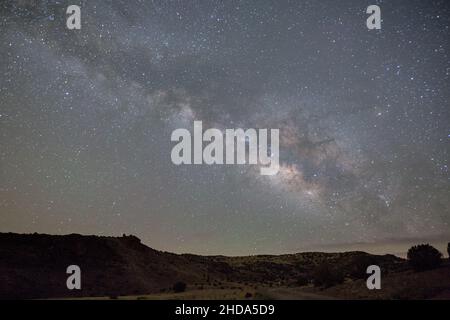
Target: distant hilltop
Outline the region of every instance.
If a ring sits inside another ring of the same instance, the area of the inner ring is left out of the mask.
[[[311,252],[277,255],[260,255],[235,257],[219,256],[205,256],[190,254],[177,254],[155,250],[143,244],[138,237],[131,235],[116,237],[72,234],[59,235],[0,233],[0,299],[12,299],[81,298],[96,297],[115,298],[125,296],[138,298],[177,299],[245,299],[249,298],[272,299],[418,299],[431,298],[450,299],[450,262],[444,258],[441,264],[421,271],[414,270],[406,260],[392,255],[375,255],[360,251],[339,252],[335,253]],[[368,290],[366,283],[368,265],[377,265],[382,272],[381,290]],[[67,282],[71,275],[66,272],[70,266],[80,270],[82,288],[69,290]],[[438,251],[429,245],[419,246],[429,252]],[[430,261],[420,259],[421,263]]]

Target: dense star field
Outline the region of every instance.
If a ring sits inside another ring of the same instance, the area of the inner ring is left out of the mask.
[[[355,243],[393,245],[408,238],[417,241],[447,240],[450,233],[450,89],[450,3],[446,1],[129,1],[26,1],[5,0],[0,5],[0,231],[113,235],[134,234],[151,247],[168,251],[207,254],[243,254],[296,252],[340,244],[343,248]],[[280,172],[273,176],[260,175],[258,166],[238,165],[174,165],[171,161],[171,132],[178,128],[192,129],[194,120],[203,121],[204,128],[275,128],[280,130]],[[81,6],[82,30],[68,30],[66,8],[72,3]],[[381,7],[382,30],[368,30],[366,8],[372,3]]]

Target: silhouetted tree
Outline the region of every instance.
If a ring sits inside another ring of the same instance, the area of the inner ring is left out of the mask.
[[[417,271],[421,271],[433,269],[437,267],[441,264],[442,254],[435,248],[428,244],[419,244],[421,245],[414,246],[409,249],[407,255],[408,261],[412,268]]]

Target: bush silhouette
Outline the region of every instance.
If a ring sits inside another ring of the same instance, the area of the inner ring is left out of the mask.
[[[186,283],[179,281],[180,282],[176,282],[173,287],[174,292],[178,293],[183,292],[186,290],[186,285],[187,287]]]
[[[449,242],[447,247],[447,251],[449,258],[450,261],[450,242]]]
[[[421,271],[433,269],[439,266],[441,262],[442,254],[435,248],[428,244],[419,244],[421,245],[414,246],[409,249],[407,255],[408,261],[412,268],[417,271]]]
[[[330,287],[334,285],[342,283],[344,281],[344,277],[342,273],[338,270],[334,269],[327,263],[322,264],[317,266],[312,273],[314,286]]]

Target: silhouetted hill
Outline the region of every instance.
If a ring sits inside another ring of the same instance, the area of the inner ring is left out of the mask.
[[[22,235],[9,233],[0,235],[0,297],[14,297],[27,298],[132,294],[154,292],[172,285],[175,279],[183,279],[189,282],[198,280],[202,273],[203,264],[197,264],[191,259],[178,255],[158,251],[141,244],[138,238],[130,236],[120,238],[91,236],[84,236],[73,234],[64,236],[42,235],[38,234]],[[69,291],[66,287],[66,268],[73,264],[80,266],[82,273],[82,290]]]
[[[332,265],[349,278],[358,278],[358,271],[354,268],[363,262],[377,263],[386,273],[402,271],[406,268],[405,261],[392,255],[376,256],[361,252],[329,253],[312,252],[284,255],[264,255],[240,257],[204,256],[185,254],[181,255],[154,250],[142,244],[139,239],[133,236],[114,237],[71,235],[58,236],[54,235],[0,233],[0,298],[32,298],[106,296],[149,294],[168,290],[177,281],[183,281],[189,285],[202,285],[219,286],[224,283],[241,283],[268,286],[293,286],[301,276],[310,279],[312,270],[318,265],[325,263]],[[66,285],[66,267],[74,264],[80,266],[82,274],[82,290],[67,290]]]

